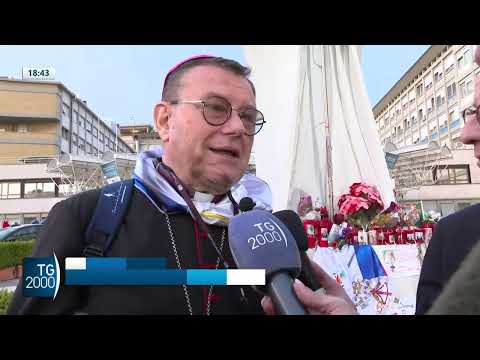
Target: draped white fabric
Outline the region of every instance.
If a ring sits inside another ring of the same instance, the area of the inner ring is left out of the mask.
[[[271,185],[274,211],[284,208],[296,209],[300,195],[306,193],[328,206],[331,213],[337,210],[330,208],[327,196],[333,193],[333,202],[335,209],[338,198],[354,182],[363,181],[377,186],[386,205],[394,200],[392,184],[388,171],[363,79],[356,46],[334,45],[317,45],[313,46],[244,46],[247,63],[252,67],[252,79],[257,89],[257,106],[264,112],[267,122],[264,131],[255,140],[255,147],[257,174]],[[331,162],[331,177],[327,173],[327,140],[326,123],[328,119],[330,126]],[[328,185],[329,177],[334,181]]]
[[[272,206],[274,210],[286,209],[291,169],[290,162],[291,147],[293,138],[292,133],[294,129],[297,116],[297,107],[299,72],[299,62],[300,46],[276,45],[278,46],[243,46],[246,62],[252,69],[251,79],[255,86],[257,94],[256,98],[257,106],[263,113],[267,122],[259,134],[255,136],[254,143],[255,159],[257,175],[269,184],[272,192]]]

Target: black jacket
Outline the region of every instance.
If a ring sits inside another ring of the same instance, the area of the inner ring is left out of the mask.
[[[462,263],[460,267],[446,284],[444,289],[440,295],[436,300],[430,309],[427,314],[438,315],[480,315],[480,243],[478,241]]]
[[[83,257],[82,252],[85,245],[83,237],[96,205],[100,190],[91,190],[62,201],[53,207],[34,247],[32,256],[37,257],[51,256],[55,252],[62,270],[62,282],[55,300],[47,298],[24,298],[22,294],[22,282],[20,282],[7,314],[69,314],[77,312],[85,312],[89,314],[189,314],[183,286],[67,286],[63,285],[65,262],[65,257]],[[177,264],[165,217],[141,192],[135,189],[131,198],[130,208],[107,255],[111,257],[167,257],[167,267],[177,269]],[[217,256],[213,247],[206,238],[199,238],[199,247],[196,246],[194,222],[188,213],[169,214],[180,262],[183,268],[198,268],[202,266],[199,262],[199,250],[201,256],[200,261],[204,264],[216,264]],[[243,287],[246,294],[247,302],[241,299],[240,286],[214,286],[210,314],[263,314],[260,303],[261,296],[249,287]],[[194,314],[205,314],[208,286],[188,286],[190,301]],[[223,227],[209,226],[210,230],[219,247]],[[223,248],[223,254],[229,263],[234,265],[226,236]]]
[[[476,243],[480,235],[480,203],[466,208],[442,219],[437,225],[432,238],[425,255],[422,267],[417,291],[416,310],[416,314],[425,314],[429,309],[442,291],[445,285],[461,264]]]

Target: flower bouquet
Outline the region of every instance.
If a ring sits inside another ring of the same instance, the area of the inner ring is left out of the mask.
[[[371,186],[364,183],[355,183],[350,186],[348,193],[341,196],[338,202],[339,212],[345,216],[348,222],[362,228],[363,232],[358,237],[359,243],[366,244],[368,243],[367,230],[369,224],[384,208],[384,204],[378,191],[375,186]]]

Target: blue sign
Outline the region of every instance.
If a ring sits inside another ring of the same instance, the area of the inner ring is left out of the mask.
[[[101,165],[102,171],[106,180],[109,184],[113,182],[120,181],[120,178],[118,172],[117,165],[115,160],[114,160]]]
[[[394,154],[386,152],[385,155],[386,162],[387,164],[387,168],[390,170],[394,168],[397,161],[399,157],[399,155]]]
[[[23,261],[23,293],[24,297],[48,297],[54,299],[58,292],[60,280],[60,271],[58,262],[55,253],[53,256],[41,258],[25,257]]]

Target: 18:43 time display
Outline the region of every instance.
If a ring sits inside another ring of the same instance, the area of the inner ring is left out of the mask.
[[[48,69],[41,70],[31,69],[29,71],[28,69],[29,76],[39,76],[43,77],[43,76],[47,77],[50,76],[50,73]]]

